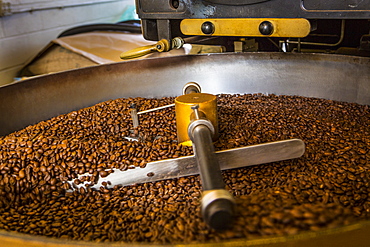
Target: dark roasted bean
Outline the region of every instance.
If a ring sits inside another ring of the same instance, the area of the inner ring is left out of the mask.
[[[242,95],[218,95],[219,138],[215,143],[215,149],[220,150],[291,138],[300,138],[305,142],[306,152],[302,158],[231,170],[223,172],[226,187],[234,196],[237,204],[235,221],[232,229],[222,232],[216,232],[208,228],[200,217],[201,185],[199,175],[123,187],[119,186],[110,189],[111,182],[105,180],[99,190],[94,190],[90,187],[101,177],[106,177],[116,169],[124,170],[144,168],[147,162],[168,158],[175,158],[192,154],[192,148],[178,145],[176,141],[176,122],[173,108],[140,115],[140,125],[133,130],[129,107],[133,103],[143,110],[173,103],[174,98],[152,99],[137,98],[112,100],[50,119],[0,138],[0,228],[10,231],[76,240],[169,243],[217,242],[232,239],[296,234],[302,231],[313,231],[345,225],[370,218],[369,187],[370,106],[312,98],[255,94]],[[125,140],[128,136],[139,137],[138,141]],[[77,189],[83,182],[87,186]]]

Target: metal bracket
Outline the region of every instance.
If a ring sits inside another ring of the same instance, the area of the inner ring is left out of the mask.
[[[11,3],[9,2],[4,2],[0,0],[0,17],[7,16],[12,14],[11,7]]]
[[[301,18],[217,18],[213,19],[183,19],[180,24],[181,31],[184,35],[209,36],[229,36],[252,37],[289,37],[300,38],[305,37],[310,33],[311,29],[310,23],[308,20]]]
[[[254,40],[256,39],[250,39],[242,38],[238,41],[234,41],[234,51],[237,52],[257,52],[258,50],[258,43]]]
[[[366,34],[368,35],[364,35],[361,37],[360,44],[360,50],[370,51],[370,34]]]

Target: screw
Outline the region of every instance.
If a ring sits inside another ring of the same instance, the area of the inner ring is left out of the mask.
[[[201,27],[202,32],[205,34],[210,35],[214,33],[215,29],[214,24],[212,22],[206,21],[208,22],[204,22]]]
[[[274,29],[274,27],[272,23],[268,21],[266,21],[262,22],[259,26],[259,30],[261,34],[266,35],[271,35],[273,33]]]

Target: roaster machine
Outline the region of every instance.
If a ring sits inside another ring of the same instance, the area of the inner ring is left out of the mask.
[[[341,31],[338,36],[341,42],[345,39],[344,25],[347,20],[363,25],[370,17],[370,1],[309,1],[239,0],[225,1],[211,0],[207,1],[193,0],[184,1],[168,0],[153,1],[137,0],[137,11],[142,20],[143,33],[145,38],[162,42],[152,47],[134,51],[135,56],[154,51],[160,52],[179,47],[184,43],[206,43],[222,45],[226,51],[247,51],[253,37],[253,47],[262,52],[229,52],[221,54],[195,55],[145,59],[85,68],[38,77],[0,87],[0,135],[4,135],[49,118],[111,99],[126,97],[153,97],[176,96],[182,93],[178,91],[186,82],[195,81],[200,83],[204,91],[212,94],[225,93],[272,93],[280,95],[297,95],[343,101],[370,105],[370,58],[362,56],[323,54],[302,53],[304,46],[321,48],[320,52],[327,50],[321,47],[333,47],[337,52],[339,44],[326,41],[318,42],[302,40],[322,25],[339,19]],[[363,221],[348,226],[315,232],[306,232],[290,236],[264,238],[252,240],[243,239],[220,243],[220,246],[364,246],[369,242],[370,221]],[[20,244],[27,246],[137,246],[138,244],[121,243],[101,244],[60,240],[8,232],[0,230],[0,246],[15,246]],[[369,48],[368,33],[356,32],[356,46],[347,40],[348,46],[355,46],[355,50],[367,51]],[[273,52],[266,48],[266,40],[277,48],[281,52]]]
[[[229,0],[160,0],[156,1],[136,0],[137,11],[142,23],[142,31],[145,39],[159,41],[156,45],[129,53],[121,54],[122,59],[126,59],[152,52],[163,52],[173,49],[177,49],[185,43],[213,44],[222,45],[225,51],[291,51],[326,52],[330,51],[345,54],[359,54],[369,56],[369,21],[370,1],[348,0],[343,1],[299,0],[295,1],[285,0]]]

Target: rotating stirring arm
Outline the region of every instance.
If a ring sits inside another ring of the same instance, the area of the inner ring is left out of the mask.
[[[199,118],[199,105],[192,106],[194,118],[188,128],[188,134],[191,139],[196,160],[199,168],[203,190],[203,195],[201,203],[202,207],[202,215],[206,223],[211,227],[217,230],[225,229],[231,226],[233,216],[234,200],[232,196],[225,188],[219,164],[215,154],[212,138],[214,134],[214,128],[211,122],[205,118]]]

